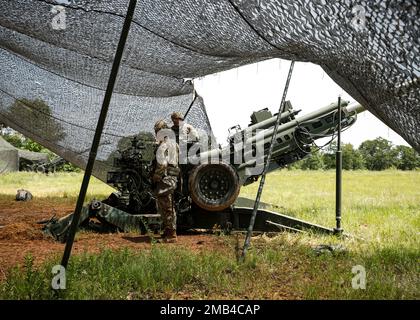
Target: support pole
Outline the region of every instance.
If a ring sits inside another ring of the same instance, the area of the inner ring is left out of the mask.
[[[83,179],[70,228],[61,264],[65,269],[67,267],[71,252],[80,217],[81,212],[95,161],[100,140],[105,122],[115,83],[124,49],[126,41],[129,31],[137,0],[130,0],[123,26],[113,63],[101,110],[98,120],[97,125]]]
[[[276,142],[275,138],[279,125],[281,121],[281,115],[284,111],[285,107],[285,101],[294,65],[294,61],[291,61],[289,71],[284,90],[277,117],[269,149],[266,161],[262,175],[260,181],[259,187],[254,205],[253,211],[251,216],[250,223],[245,240],[241,256],[241,261],[245,261],[246,254],[250,244],[250,241],[254,226],[261,196],[265,182],[266,174],[268,170],[274,145]]]
[[[187,110],[184,115],[184,120],[188,114],[189,113],[197,98],[197,93],[195,89],[194,90],[193,95],[193,99],[190,104]]]
[[[341,222],[342,200],[342,162],[341,139],[341,127],[342,115],[341,102],[341,98],[339,95],[338,100],[338,109],[337,107],[338,117],[337,147],[336,154],[336,228],[334,228],[334,234],[340,235],[343,233],[343,229],[341,227]]]

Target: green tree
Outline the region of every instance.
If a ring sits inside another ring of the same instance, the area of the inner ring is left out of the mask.
[[[6,135],[2,135],[3,139],[5,140],[12,145],[17,148],[24,149],[24,145],[25,139],[22,135],[16,134],[8,134]]]
[[[349,144],[344,144],[342,147],[342,163],[343,169],[348,170],[359,170],[364,168],[364,160],[359,150],[355,149],[354,148],[352,144],[348,143]]]
[[[301,161],[297,161],[291,164],[289,164],[285,167],[289,170],[298,170],[302,169],[302,161],[304,160],[299,160]]]
[[[43,147],[43,146],[36,142],[26,137],[19,133],[16,133],[12,134],[8,134],[2,135],[3,138],[12,145],[17,148],[31,151],[36,152],[40,152],[49,153],[49,150]]]
[[[397,165],[397,154],[396,150],[391,142],[383,138],[379,137],[373,140],[369,140],[365,141],[360,145],[359,150],[364,159],[366,166],[367,170],[384,170],[392,167]]]
[[[420,168],[420,156],[413,148],[401,145],[399,145],[394,149],[396,150],[397,160],[397,168],[401,170],[413,170],[417,168]]]
[[[13,102],[8,111],[9,117],[12,119],[19,119],[20,122],[31,126],[31,130],[38,135],[51,142],[57,142],[63,139],[65,135],[63,128],[60,122],[56,121],[49,106],[43,100],[39,99],[30,100],[25,98],[20,99]]]
[[[335,169],[336,165],[336,163],[335,154],[337,145],[336,141],[334,141],[326,147],[322,155],[323,158],[324,168],[328,170],[331,169]]]
[[[319,170],[324,169],[323,157],[321,153],[313,148],[312,153],[305,158],[301,160],[301,169],[306,170]]]
[[[30,151],[37,152],[43,152],[47,153],[45,148],[43,146],[36,142],[32,140],[27,138],[24,143],[24,148]]]
[[[355,149],[351,143],[342,144],[341,151],[342,149],[342,166],[344,170],[359,170],[364,168],[364,161],[362,156],[359,151],[360,150]],[[336,165],[336,155],[337,143],[334,141],[328,146],[322,156],[323,156],[324,168],[327,169],[335,169]]]

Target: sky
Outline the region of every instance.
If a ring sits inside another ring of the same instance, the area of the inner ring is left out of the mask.
[[[212,128],[218,142],[225,146],[229,128],[238,124],[243,128],[249,125],[251,112],[265,108],[269,109],[274,115],[278,110],[291,61],[279,59],[274,59],[257,63],[195,79],[194,84],[198,93],[203,97]],[[290,100],[295,109],[302,109],[300,116],[337,101],[339,94],[344,101],[356,102],[353,98],[339,86],[317,65],[310,63],[296,62],[294,68],[286,100]],[[402,144],[409,146],[406,141],[367,110],[358,115],[358,119],[354,125],[342,133],[342,142],[351,143],[357,147],[364,141],[382,137],[387,139],[396,145]]]

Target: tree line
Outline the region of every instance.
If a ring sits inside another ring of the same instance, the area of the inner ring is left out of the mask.
[[[411,170],[420,169],[420,155],[413,148],[402,145],[393,145],[391,141],[379,137],[373,140],[365,140],[357,149],[351,143],[342,144],[342,165],[344,170],[368,170],[379,171],[388,169]],[[335,169],[336,164],[335,155],[337,145],[335,140],[324,149],[313,148],[312,154],[297,162],[289,166],[289,169],[316,170],[322,170]],[[15,147],[37,152],[44,152],[49,154],[50,159],[57,156],[49,150],[32,140],[16,132],[6,134],[2,134],[3,138]],[[59,171],[79,171],[80,169],[68,162],[67,162],[58,168]]]
[[[365,140],[357,149],[351,143],[342,144],[341,148],[342,152],[342,165],[344,170],[368,170],[379,171],[388,169],[411,170],[420,169],[420,155],[413,148],[402,145],[393,145],[390,140],[379,137],[373,140]],[[317,170],[322,170],[335,169],[336,165],[335,155],[337,146],[337,142],[333,142],[324,149],[319,150],[315,147],[311,155],[293,164],[290,169]]]

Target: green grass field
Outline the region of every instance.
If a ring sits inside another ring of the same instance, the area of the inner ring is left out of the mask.
[[[73,299],[158,299],[162,298],[269,299],[420,299],[420,172],[385,171],[381,172],[357,171],[343,173],[343,226],[346,232],[358,237],[345,239],[311,234],[296,234],[284,233],[272,238],[261,236],[253,238],[247,261],[241,264],[236,262],[234,250],[238,239],[234,236],[220,236],[224,244],[219,250],[210,250],[198,253],[183,248],[173,249],[157,244],[152,244],[151,249],[137,252],[122,248],[116,251],[105,250],[99,254],[88,254],[72,257],[68,275],[68,288],[58,296],[50,289],[51,267],[59,261],[58,256],[39,268],[33,267],[31,257],[27,258],[25,267],[11,271],[7,279],[0,284],[0,299],[58,298]],[[262,200],[281,207],[278,211],[329,227],[334,227],[335,180],[333,171],[292,171],[282,170],[268,176]],[[0,176],[0,197],[11,197],[19,187],[27,188],[37,197],[46,197],[55,202],[75,202],[82,178],[82,174],[58,174],[47,177],[35,174],[18,173]],[[366,271],[366,289],[352,289],[352,268],[357,265],[363,266]],[[112,189],[97,180],[92,179],[87,198],[104,198]],[[320,244],[340,244],[345,248],[344,252],[317,254],[312,248]],[[242,189],[241,195],[253,198],[259,185],[255,184]],[[238,242],[242,247],[243,236]]]
[[[0,197],[5,197],[16,194],[16,190],[20,188],[30,190],[34,197],[41,198],[49,198],[56,201],[70,201],[74,202],[77,198],[83,178],[83,173],[61,173],[51,174],[47,176],[43,174],[24,172],[15,172],[17,173],[12,173],[0,175]],[[114,189],[92,176],[86,198],[89,200],[95,198],[103,198],[108,196]]]

